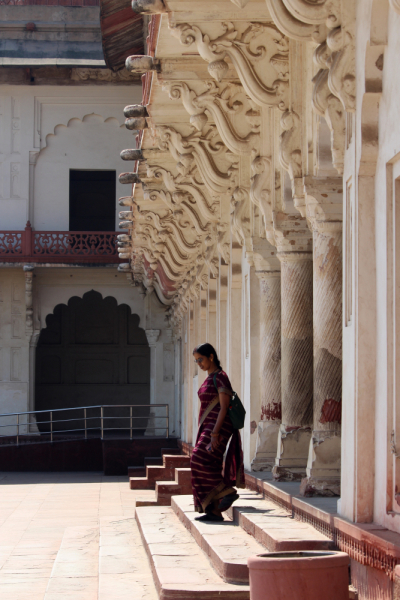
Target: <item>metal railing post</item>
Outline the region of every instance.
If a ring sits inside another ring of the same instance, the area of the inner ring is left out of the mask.
[[[51,438],[51,442],[53,442],[53,414],[51,410],[50,413],[50,428]]]
[[[101,439],[103,440],[104,431],[103,418],[103,407],[101,407]]]
[[[132,429],[133,425],[132,412],[132,406],[130,406],[130,440],[132,440]]]
[[[85,436],[85,440],[87,440],[87,410],[88,409],[84,408],[84,422]]]
[[[167,403],[166,408],[166,421],[167,425],[166,434],[167,440],[169,437],[169,406]]]
[[[19,414],[17,414],[17,445],[19,445]]]

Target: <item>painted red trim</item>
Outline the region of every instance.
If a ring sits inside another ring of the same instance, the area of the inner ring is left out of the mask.
[[[0,262],[65,263],[113,263],[118,264],[120,261],[116,244],[118,232],[93,232],[49,231],[33,231],[29,221],[24,231],[0,231]]]

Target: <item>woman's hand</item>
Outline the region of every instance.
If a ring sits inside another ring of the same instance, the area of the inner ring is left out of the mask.
[[[211,438],[211,451],[213,451],[215,450],[219,447],[220,443],[220,435],[212,435]]]

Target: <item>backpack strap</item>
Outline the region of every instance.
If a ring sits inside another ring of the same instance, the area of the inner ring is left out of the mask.
[[[200,428],[206,418],[211,411],[219,402],[219,396],[218,389],[216,383],[216,378],[219,371],[218,371],[214,374],[213,378],[213,382],[217,392],[217,395],[211,402],[207,407],[201,418],[199,422],[199,426],[198,427]]]
[[[219,396],[216,396],[207,407],[202,416],[199,422],[199,428],[200,428],[206,418],[211,411],[219,402]]]

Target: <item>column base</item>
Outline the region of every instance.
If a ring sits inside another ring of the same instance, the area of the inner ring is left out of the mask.
[[[307,465],[306,476],[301,482],[300,495],[305,496],[340,496],[340,478],[341,456],[341,434],[339,430],[314,430],[310,441],[308,461]]]
[[[311,434],[311,427],[292,427],[281,425],[279,430],[278,441],[277,445],[278,449],[277,456],[275,460],[275,464],[272,470],[273,478],[278,481],[289,481],[300,480],[306,476],[306,470]]]
[[[257,444],[255,456],[251,464],[251,471],[271,471],[275,463],[277,443],[280,425],[279,421],[259,421],[257,429]]]
[[[327,478],[329,477],[321,478],[306,477],[301,480],[300,490],[299,495],[306,497],[318,496],[325,497],[331,497],[340,496],[340,478]]]

